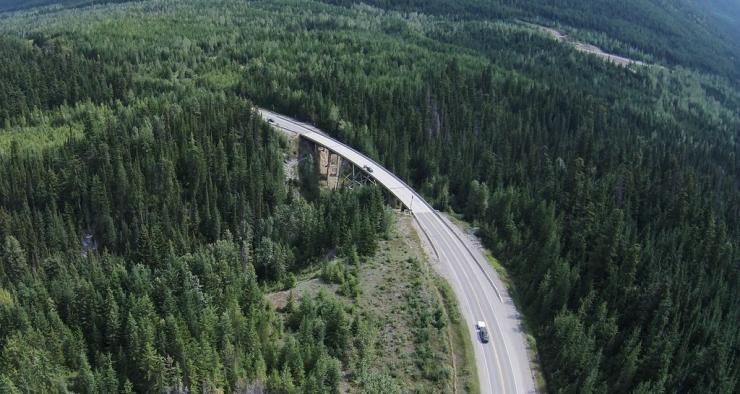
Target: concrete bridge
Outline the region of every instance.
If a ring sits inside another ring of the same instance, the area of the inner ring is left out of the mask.
[[[325,161],[320,158],[320,163],[324,163],[328,177],[332,170],[332,161],[346,160],[356,167],[364,170],[367,175],[385,188],[410,210],[435,253],[438,264],[432,264],[448,281],[456,293],[463,317],[468,324],[471,339],[474,346],[481,393],[535,393],[535,385],[519,316],[504,285],[474,242],[434,209],[409,186],[381,165],[350,147],[330,137],[315,127],[258,107],[255,111],[273,127],[297,134],[306,140],[313,142],[326,157]],[[484,321],[489,328],[490,342],[483,344],[478,338],[474,328],[477,321]],[[335,165],[336,172],[338,177],[339,166]]]

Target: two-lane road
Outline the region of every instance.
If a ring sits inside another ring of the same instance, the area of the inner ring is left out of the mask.
[[[263,109],[257,109],[258,113],[274,127],[298,134],[303,138],[326,147],[360,168],[368,166],[373,169],[371,176],[400,200],[413,214],[440,261],[438,268],[450,283],[456,294],[473,342],[482,393],[534,393],[535,388],[523,334],[520,329],[519,316],[504,286],[493,269],[487,263],[480,251],[462,232],[438,213],[408,185],[382,166],[348,146],[334,139],[312,126]],[[489,328],[490,343],[482,344],[474,328],[475,322],[480,320],[485,321]]]

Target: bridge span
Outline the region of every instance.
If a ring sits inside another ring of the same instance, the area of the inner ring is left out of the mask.
[[[264,109],[257,108],[256,112],[273,127],[297,134],[303,138],[328,149],[359,168],[371,168],[369,175],[385,188],[410,210],[436,255],[437,264],[432,264],[448,281],[456,294],[462,315],[467,323],[474,348],[481,393],[536,393],[535,385],[519,316],[505,286],[472,240],[433,208],[407,184],[376,162],[350,147],[332,138],[313,126]],[[475,331],[476,321],[485,321],[489,328],[490,342],[484,344],[479,340]]]

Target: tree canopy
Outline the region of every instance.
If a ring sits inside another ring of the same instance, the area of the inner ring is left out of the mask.
[[[292,273],[315,262],[329,249],[372,255],[382,226],[382,193],[373,189],[321,193],[307,176],[300,196],[283,175],[283,140],[248,111],[252,102],[310,121],[378,160],[419,190],[438,208],[460,213],[478,228],[480,237],[511,273],[515,295],[535,337],[550,392],[737,392],[738,382],[740,207],[739,147],[740,103],[730,50],[722,44],[700,47],[715,33],[693,35],[694,24],[683,30],[660,11],[666,2],[638,2],[651,10],[621,29],[637,10],[611,7],[622,18],[595,17],[604,1],[572,13],[579,1],[557,10],[539,1],[526,3],[532,13],[574,26],[574,34],[601,39],[659,65],[619,67],[560,44],[508,11],[471,1],[444,14],[440,2],[370,3],[376,6],[283,0],[257,2],[151,1],[89,7],[18,11],[0,18],[0,85],[0,387],[7,391],[137,392],[188,387],[192,392],[266,387],[275,392],[321,392],[337,390],[337,371],[352,353],[352,325],[361,320],[338,307],[332,298],[320,296],[296,307],[285,326],[262,299],[263,287],[290,285]],[[389,384],[379,377],[364,389],[382,391]]]

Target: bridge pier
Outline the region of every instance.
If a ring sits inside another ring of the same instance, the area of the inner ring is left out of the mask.
[[[320,180],[326,183],[326,186],[330,189],[335,190],[339,185],[339,180],[340,170],[342,163],[341,157],[335,153],[332,152],[327,148],[320,145],[316,145],[316,150],[318,157],[318,163]]]

